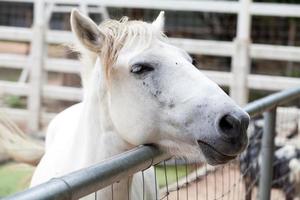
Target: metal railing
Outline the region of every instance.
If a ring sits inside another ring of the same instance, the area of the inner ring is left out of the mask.
[[[154,165],[169,158],[169,156],[154,146],[148,145],[144,145],[119,155],[95,165],[69,174],[59,178],[55,178],[45,183],[16,194],[6,198],[6,200],[18,199],[22,200],[43,199],[57,199],[61,200],[78,199],[102,189],[122,179],[141,171],[145,170]],[[270,199],[272,176],[273,152],[275,131],[276,111],[276,107],[300,97],[300,87],[276,93],[248,104],[245,109],[250,115],[252,117],[263,114],[264,118],[264,132],[262,140],[262,147],[261,154],[264,158],[261,164],[261,177],[259,181],[259,199],[265,200]]]

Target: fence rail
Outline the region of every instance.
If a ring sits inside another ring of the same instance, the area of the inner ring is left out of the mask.
[[[105,187],[125,177],[130,176],[139,171],[144,170],[168,158],[169,156],[153,146],[142,146],[133,150],[125,152],[97,165],[81,170],[59,178],[55,178],[45,183],[28,190],[22,193],[17,194],[11,197],[6,198],[7,200],[12,199],[26,200],[39,199],[50,199],[65,200],[78,199]]]
[[[133,174],[146,169],[162,161],[163,161],[170,157],[154,146],[149,146],[148,145],[138,147],[130,151],[126,152],[88,168],[83,169],[64,176],[62,177],[53,179],[45,183],[9,197],[5,198],[5,200],[20,200],[43,199],[60,199],[64,200],[69,199],[77,199],[99,190]],[[272,159],[273,151],[272,144],[274,144],[274,129],[275,123],[276,107],[282,104],[293,100],[300,97],[300,87],[291,89],[276,93],[248,104],[244,109],[253,117],[265,113],[265,127],[263,137],[263,145],[265,145],[261,154],[266,159],[262,159],[262,170],[265,170],[262,174],[262,180],[260,184],[260,199],[265,200],[269,199],[271,188],[272,172],[271,168],[273,160]]]

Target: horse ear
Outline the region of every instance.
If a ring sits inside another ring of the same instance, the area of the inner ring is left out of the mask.
[[[81,44],[88,49],[93,52],[97,52],[101,49],[101,45],[105,37],[98,27],[90,18],[83,15],[76,9],[73,9],[71,13],[71,19],[70,17],[72,31]]]
[[[162,31],[164,30],[165,18],[165,12],[163,11],[161,11],[158,16],[152,23],[152,24],[157,30]]]

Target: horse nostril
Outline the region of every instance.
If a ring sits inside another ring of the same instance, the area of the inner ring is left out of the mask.
[[[241,129],[244,131],[246,131],[249,125],[250,120],[248,116],[246,116],[242,118],[241,121]]]
[[[229,138],[235,138],[239,137],[239,136],[243,130],[246,125],[247,124],[244,124],[243,120],[241,120],[237,117],[233,115],[229,114],[225,115],[220,119],[219,126],[222,135]]]

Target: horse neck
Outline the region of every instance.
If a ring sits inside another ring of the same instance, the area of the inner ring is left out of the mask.
[[[84,142],[86,156],[93,156],[86,162],[98,162],[130,149],[132,146],[122,139],[114,126],[110,116],[108,104],[108,96],[107,91],[102,91],[106,89],[99,83],[99,75],[96,71],[95,75],[94,80],[92,78],[89,90],[84,95],[83,107],[82,122],[83,126],[84,139],[80,139],[82,144]]]
[[[83,131],[82,131],[85,135],[85,139],[80,139],[84,147],[85,145],[83,156],[84,154],[84,162],[83,166],[89,166],[98,163],[103,160],[130,149],[132,146],[130,145],[121,138],[115,128],[110,117],[108,106],[108,97],[109,96],[105,95],[100,98],[97,90],[93,90],[95,91],[85,96],[83,103],[83,113],[82,117],[83,121]],[[125,200],[128,195],[132,180],[129,178],[125,178],[114,184],[114,186],[105,188],[98,192],[98,199],[103,199],[112,200],[112,188],[113,188],[113,200]]]
[[[103,160],[126,151],[134,147],[121,138],[114,125],[110,116],[109,107],[109,98],[108,92],[103,81],[104,80],[103,73],[99,64],[99,60],[97,60],[89,81],[86,85],[83,103],[82,120],[82,131],[78,134],[86,139],[79,138],[78,144],[83,144],[85,150],[84,151],[83,156],[85,160],[84,166],[89,166],[93,164],[98,163]],[[97,199],[101,199],[112,200],[112,188],[113,190],[113,200],[129,200],[128,195],[133,192],[131,190],[135,191],[135,195],[141,191],[136,192],[132,186],[134,186],[132,177],[127,177],[114,184],[113,187],[109,186],[98,192]],[[142,199],[138,196],[137,198],[133,197],[129,199]]]

